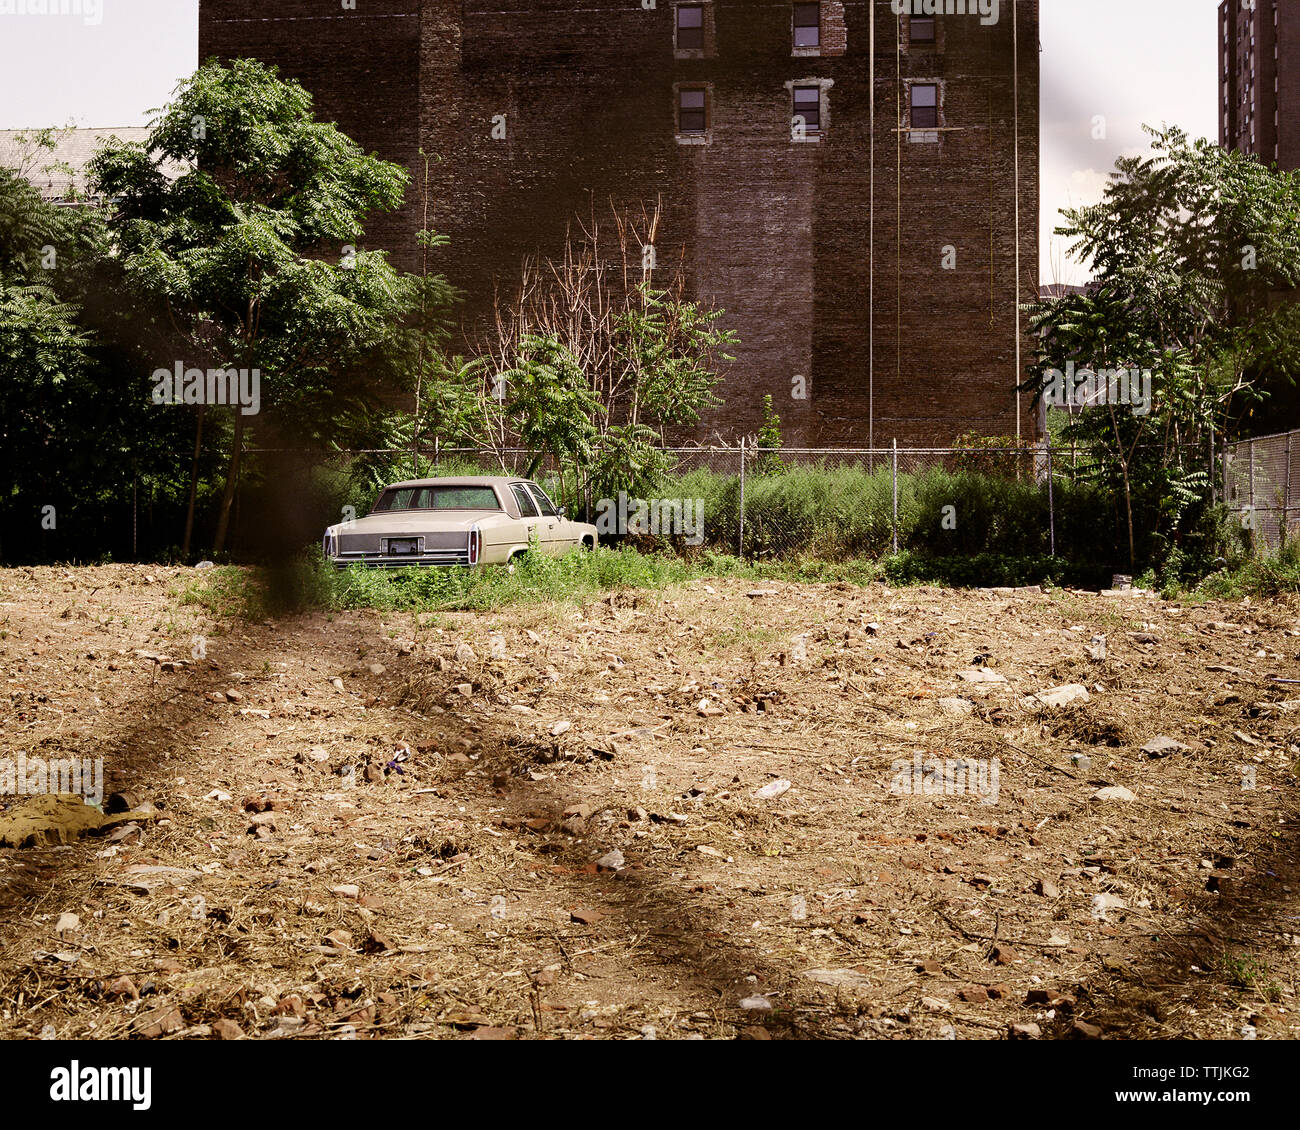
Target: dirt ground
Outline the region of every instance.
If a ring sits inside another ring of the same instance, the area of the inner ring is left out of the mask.
[[[321,614],[269,623],[218,622],[178,597],[194,570],[115,566],[0,571],[0,758],[103,758],[113,806],[136,814],[73,843],[0,848],[0,1038],[125,1038],[1295,1038],[1300,921],[1296,772],[1300,764],[1300,684],[1299,619],[1285,604],[1177,605],[1150,596],[701,582],[660,593],[623,592],[587,606],[515,607],[497,614]],[[1089,697],[1058,708],[1032,696],[1076,683]],[[30,800],[5,795],[0,822]]]

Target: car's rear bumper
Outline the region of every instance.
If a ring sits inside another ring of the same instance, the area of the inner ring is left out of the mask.
[[[372,568],[441,567],[447,568],[470,567],[467,550],[421,555],[406,555],[394,556],[382,554],[345,554],[329,559],[336,568],[342,570],[354,565]]]

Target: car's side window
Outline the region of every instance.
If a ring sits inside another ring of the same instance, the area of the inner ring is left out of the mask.
[[[534,483],[526,484],[536,500],[543,516],[557,516],[559,513],[546,494]]]
[[[529,494],[522,485],[514,484],[512,489],[521,513],[522,517],[536,517],[539,513],[538,508]]]
[[[393,492],[390,500],[385,509],[392,510],[404,510],[412,508],[412,500],[415,493],[414,489],[408,488]]]

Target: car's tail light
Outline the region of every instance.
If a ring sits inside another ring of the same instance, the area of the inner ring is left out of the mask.
[[[480,529],[476,526],[469,531],[468,546],[468,563],[471,565],[476,565],[480,558],[482,547],[482,534]]]

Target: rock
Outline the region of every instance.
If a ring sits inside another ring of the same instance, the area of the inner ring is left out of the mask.
[[[221,704],[225,705],[228,701],[225,693],[217,691],[207,693],[207,697],[210,702]]]
[[[792,782],[783,778],[772,782],[755,791],[753,795],[759,799],[774,799],[782,795],[792,787]]]
[[[726,858],[725,854],[717,849],[707,845],[698,845],[695,850],[699,853],[713,858],[724,859]]]
[[[121,996],[128,997],[132,1000],[140,1000],[140,993],[132,979],[126,976],[121,976],[108,983],[104,989],[105,995],[113,997]]]
[[[1032,1022],[1026,1023],[1014,1023],[1009,1026],[1008,1034],[1010,1039],[1016,1040],[1039,1039],[1042,1034],[1040,1026]]]
[[[78,915],[74,913],[66,912],[60,914],[55,925],[55,932],[61,934],[76,932],[80,927],[80,920]]]
[[[1035,884],[1035,892],[1043,897],[1051,899],[1056,899],[1059,895],[1059,890],[1055,883],[1045,879],[1040,879]]]
[[[473,693],[473,688],[472,684],[466,683],[460,683],[455,686],[455,691],[466,698],[472,697]]]
[[[598,869],[609,871],[617,871],[622,870],[625,866],[625,859],[622,852],[618,849],[614,849],[596,860]]]
[[[988,990],[982,986],[972,986],[960,989],[957,996],[962,1002],[973,1004],[986,1003],[990,1000]]]
[[[219,1040],[237,1040],[245,1038],[245,1034],[237,1023],[227,1018],[221,1018],[212,1022],[211,1027],[213,1037]]]
[[[1071,1024],[1070,1036],[1083,1039],[1099,1039],[1103,1036],[1102,1028],[1077,1019]]]
[[[363,771],[363,776],[366,781],[370,783],[379,783],[383,781],[384,775],[382,768],[376,764],[368,764]]]
[[[1063,707],[1077,702],[1086,703],[1090,701],[1090,696],[1087,688],[1079,684],[1070,684],[1040,692],[1034,697],[1046,707]]]
[[[332,677],[329,681],[336,691],[343,693],[345,689],[344,684],[342,679],[338,677]]]
[[[1172,754],[1188,752],[1189,747],[1169,737],[1162,735],[1150,740],[1141,747],[1142,752],[1146,753],[1150,759],[1162,758]]]
[[[386,670],[385,666],[380,663],[371,663],[367,669],[372,676],[381,676],[385,674]]]
[[[921,999],[921,1005],[929,1011],[939,1013],[948,1013],[952,1011],[950,1006],[947,1002],[937,998],[923,996]]]
[[[966,682],[977,683],[1007,683],[1006,676],[987,667],[980,667],[957,671],[958,677]]]
[[[1136,799],[1135,794],[1123,786],[1109,786],[1097,790],[1092,795],[1092,799],[1104,802],[1130,802]]]
[[[709,717],[714,717],[723,715],[726,712],[720,707],[707,698],[702,698],[697,704],[697,713],[702,716]]]
[[[135,1022],[135,1033],[143,1039],[156,1039],[180,1031],[186,1027],[183,1017],[179,1008],[168,1004],[141,1016]]]
[[[765,597],[777,595],[777,590],[767,589],[756,589],[747,591],[746,596],[751,599],[757,599]]]
[[[1093,918],[1104,920],[1107,912],[1111,910],[1118,910],[1127,908],[1127,902],[1119,896],[1104,891],[1093,896],[1092,903]]]
[[[353,936],[349,931],[340,928],[332,931],[325,935],[325,941],[335,948],[342,950],[349,950],[352,948]]]
[[[578,909],[571,912],[571,920],[576,923],[584,925],[593,925],[597,924],[605,918],[605,914],[601,911],[594,909]]]
[[[641,822],[648,819],[648,815],[647,810],[638,806],[629,809],[627,815],[628,822]]]
[[[938,700],[938,706],[941,712],[950,716],[956,717],[971,716],[974,711],[974,705],[967,699],[956,697],[946,697]]]
[[[225,692],[224,698],[228,703],[237,704],[243,702],[245,698],[243,694],[237,691],[232,690]]]
[[[460,642],[456,647],[454,654],[454,660],[458,665],[467,666],[474,664],[477,660],[476,654],[473,648],[468,644],[464,642]]]
[[[871,987],[872,982],[868,977],[857,970],[849,968],[835,969],[814,968],[802,972],[801,976],[816,983],[846,988],[865,989]]]
[[[773,1006],[766,997],[760,996],[753,996],[742,999],[739,1003],[739,1008],[747,1010],[770,1010]]]
[[[215,568],[214,562],[207,560],[202,560],[193,567],[197,571],[204,571]]]
[[[549,732],[551,736],[557,737],[569,731],[572,727],[572,723],[565,720],[561,720],[556,722],[550,727]]]
[[[343,884],[331,888],[331,892],[340,898],[357,899],[361,896],[359,886],[352,884]]]
[[[1016,952],[1010,946],[1000,945],[994,947],[989,958],[999,965],[1007,965],[1019,962],[1022,960]]]

